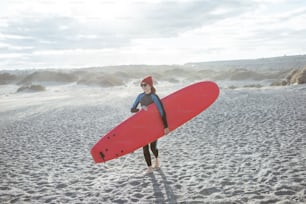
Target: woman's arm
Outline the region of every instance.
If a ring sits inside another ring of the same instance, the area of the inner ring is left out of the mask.
[[[142,93],[138,95],[131,108],[131,112],[134,113],[138,112],[139,110],[137,107],[139,103],[141,98],[142,98],[143,94],[144,93]]]
[[[163,123],[165,130],[166,128],[168,129],[168,125],[166,114],[166,112],[164,108],[163,104],[159,97],[155,94],[150,95],[152,96],[152,99],[156,105],[160,113]],[[168,132],[167,133],[170,131],[168,130]],[[165,132],[166,134],[166,131]]]

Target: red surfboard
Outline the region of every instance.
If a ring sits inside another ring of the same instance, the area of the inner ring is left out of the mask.
[[[147,107],[147,110],[142,110],[133,115],[114,128],[99,140],[91,149],[91,155],[96,163],[105,162],[122,156],[132,152],[163,136],[164,136],[164,129],[160,114],[155,104],[153,103]],[[216,100],[219,94],[219,87],[213,82],[205,81],[207,82],[199,82],[186,87],[171,94],[162,99],[163,104],[167,115],[169,130],[172,131],[193,118],[206,109]]]

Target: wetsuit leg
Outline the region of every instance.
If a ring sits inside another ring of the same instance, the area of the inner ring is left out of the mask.
[[[143,151],[145,159],[146,162],[148,166],[149,166],[153,165],[151,163],[151,158],[149,150],[149,145],[147,145],[143,147]]]
[[[153,153],[156,159],[157,157],[158,159],[158,153],[157,144],[157,140],[153,142],[150,144],[151,151],[153,152]]]

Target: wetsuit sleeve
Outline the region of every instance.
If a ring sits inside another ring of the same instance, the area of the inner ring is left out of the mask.
[[[156,94],[152,94],[152,99],[156,105],[159,111],[163,122],[164,128],[168,128],[168,124],[165,110],[161,100],[160,99]]]
[[[131,108],[131,112],[134,113],[138,112],[139,110],[137,107],[140,102],[141,97],[142,99],[143,94],[139,94],[133,104]]]

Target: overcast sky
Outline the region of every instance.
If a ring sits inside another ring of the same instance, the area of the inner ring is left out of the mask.
[[[306,54],[306,0],[152,0],[148,1],[142,0],[24,0],[0,0],[0,69],[49,68],[83,67],[130,64],[180,64],[191,62],[254,58],[302,54]]]

